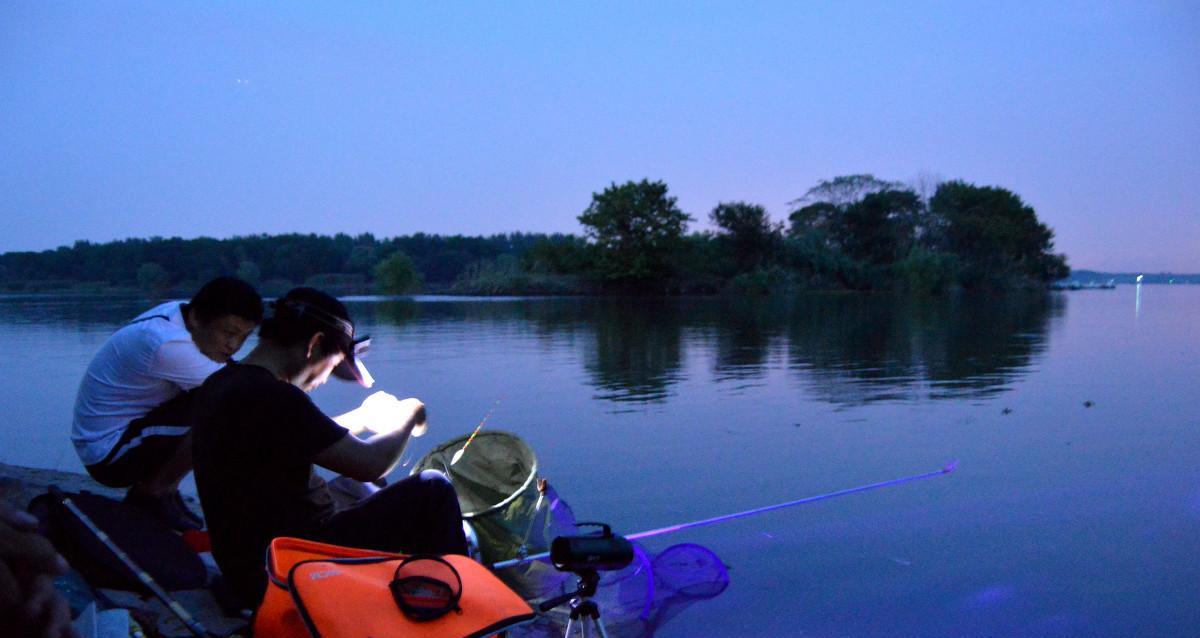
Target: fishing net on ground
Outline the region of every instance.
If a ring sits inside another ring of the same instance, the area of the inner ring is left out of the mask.
[[[543,480],[538,479],[536,454],[518,437],[510,433],[495,431],[478,434],[458,463],[451,465],[452,456],[467,442],[467,435],[445,442],[414,464],[413,473],[432,468],[446,473],[455,486],[463,516],[474,533],[481,562],[489,564],[548,552],[554,537],[579,533],[571,507]],[[635,542],[633,563],[621,570],[602,572],[595,599],[610,637],[619,638],[647,637],[694,601],[716,597],[729,585],[726,568],[715,554],[701,545],[677,544],[655,554]],[[536,603],[576,589],[577,579],[572,573],[558,571],[547,560],[535,560],[496,570],[497,576],[536,607]],[[536,637],[561,636],[570,611],[566,604],[540,615],[536,622],[510,631],[511,635]]]

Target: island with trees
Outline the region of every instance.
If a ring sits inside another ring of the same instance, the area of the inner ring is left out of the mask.
[[[0,255],[0,292],[106,293],[120,289],[163,295],[185,291],[218,274],[236,274],[272,296],[298,283],[319,286],[342,294],[365,293],[404,294],[423,290],[451,294],[768,294],[800,289],[899,290],[936,294],[951,290],[992,290],[1044,287],[1071,274],[1064,255],[1054,253],[1053,232],[1019,196],[1004,188],[948,180],[924,195],[911,186],[862,174],[822,180],[790,204],[786,221],[773,221],[762,205],[740,201],[719,202],[707,215],[715,231],[688,231],[694,218],[680,209],[665,182],[646,179],[613,184],[593,194],[589,205],[577,216],[583,234],[515,233],[478,237],[417,234],[380,239],[371,234],[326,236],[295,234],[186,239],[158,237],[99,243],[85,241],[42,252],[11,252]]]

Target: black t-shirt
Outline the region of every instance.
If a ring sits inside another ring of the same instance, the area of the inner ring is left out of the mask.
[[[211,538],[213,554],[232,593],[247,607],[257,606],[265,590],[264,558],[271,539],[279,536],[306,536],[322,520],[333,513],[333,503],[323,480],[314,473],[312,458],[349,433],[322,413],[301,389],[279,380],[262,367],[232,363],[210,376],[198,390],[194,402],[193,451],[195,481]]]

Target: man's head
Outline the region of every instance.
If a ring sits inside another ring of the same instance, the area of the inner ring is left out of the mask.
[[[205,284],[184,308],[185,323],[197,347],[206,357],[221,363],[228,361],[241,347],[246,339],[263,318],[262,298],[249,283],[233,277],[218,277]]]
[[[293,289],[272,304],[274,314],[263,322],[260,332],[260,341],[279,349],[286,355],[285,375],[288,381],[307,392],[325,383],[332,372],[341,378],[354,379],[367,386],[353,359],[356,348],[355,330],[346,307],[333,297],[313,288],[302,287]]]

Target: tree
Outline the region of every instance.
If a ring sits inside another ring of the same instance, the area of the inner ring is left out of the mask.
[[[1017,194],[999,187],[981,187],[961,181],[952,181],[941,184],[930,201],[929,213],[933,221],[934,235],[931,239],[938,248],[957,257],[962,267],[963,285],[969,287],[1004,287],[1023,282],[1045,283],[1066,276],[1069,272],[1065,255],[1053,254],[1053,231],[1039,221],[1033,208],[1025,204]]]
[[[780,245],[782,228],[772,223],[764,207],[743,202],[718,203],[710,213],[710,220],[721,229],[716,238],[731,255],[738,272],[744,272],[766,266],[775,260]]]
[[[794,238],[805,238],[824,245],[828,241],[829,230],[841,213],[841,208],[826,202],[817,202],[794,209],[789,215],[790,226],[787,234]]]
[[[907,190],[900,183],[881,180],[868,173],[836,177],[831,180],[823,180],[811,188],[801,197],[788,203],[794,208],[789,214],[789,235],[796,238],[805,237],[841,249],[839,236],[844,236],[843,216],[850,207],[870,195],[886,191],[898,191]]]
[[[592,203],[578,218],[587,236],[597,248],[597,270],[601,277],[610,282],[643,286],[661,282],[671,275],[670,256],[678,248],[690,217],[678,209],[675,198],[667,196],[668,186],[662,181],[651,182],[644,179],[639,182],[630,181],[618,186],[614,183],[601,193],[593,193]]]
[[[375,268],[376,287],[382,294],[396,295],[405,294],[417,288],[420,282],[420,278],[410,258],[401,251],[395,251],[390,256],[379,263]]]
[[[521,255],[527,271],[535,273],[580,274],[591,266],[591,248],[584,239],[571,235],[557,234],[540,238]]]
[[[836,242],[852,258],[875,264],[889,264],[903,258],[912,246],[915,226],[921,207],[919,196],[912,191],[891,189],[867,194],[860,200],[846,207],[837,226],[833,229]]]
[[[239,263],[236,273],[237,277],[251,284],[258,284],[261,277],[261,270],[255,262],[248,260],[244,260]]]
[[[801,197],[788,203],[789,205],[798,206],[822,202],[830,204],[838,208],[843,208],[869,194],[886,190],[903,189],[903,185],[897,182],[891,182],[880,180],[869,174],[857,174],[836,177],[831,180],[822,180],[810,189]]]
[[[165,268],[156,263],[151,262],[141,263],[137,270],[136,276],[139,286],[145,291],[152,294],[159,294],[166,290],[169,284],[169,275]]]
[[[361,244],[353,247],[348,256],[344,270],[353,273],[370,273],[372,268],[378,264],[377,253],[374,245],[370,244]],[[371,238],[372,243],[375,240]]]
[[[873,191],[877,185],[897,186],[870,178],[873,182],[868,189],[861,180],[856,180],[858,191],[865,193],[857,200],[845,201],[841,194],[833,198],[842,203],[835,204],[829,201],[815,201],[799,207],[788,216],[791,222],[789,235],[795,238],[803,238],[844,254],[854,259],[875,264],[886,264],[904,258],[914,241],[915,231],[923,209],[919,195],[910,190],[896,186]],[[835,182],[849,178],[835,178]]]

